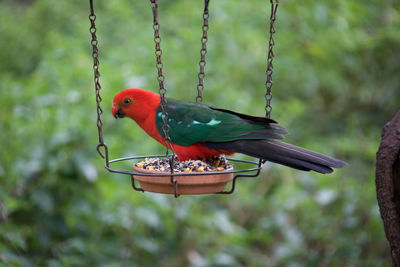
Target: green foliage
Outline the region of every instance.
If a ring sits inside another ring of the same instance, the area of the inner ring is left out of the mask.
[[[239,187],[234,195],[184,196],[176,200],[171,196],[132,192],[128,177],[107,173],[96,151],[97,135],[91,52],[89,41],[88,3],[84,1],[2,0],[0,7],[0,264],[7,266],[341,266],[390,266],[389,249],[384,234],[375,195],[374,165],[381,129],[398,107],[400,60],[400,7],[397,2],[372,0],[298,1],[289,0],[281,3],[278,10],[272,116],[291,132],[286,141],[348,161],[351,165],[330,175],[300,172],[267,163],[260,178],[239,181]],[[127,120],[115,121],[110,114],[111,99],[119,91],[128,87],[140,87],[156,91],[154,48],[149,1],[95,1],[100,49],[100,66],[104,113],[103,117],[105,138],[112,157],[163,153],[164,149]],[[205,103],[255,115],[263,115],[268,11],[268,1],[212,1],[206,72]],[[160,15],[163,55],[168,96],[182,99],[195,100],[200,45],[202,1],[160,1]]]

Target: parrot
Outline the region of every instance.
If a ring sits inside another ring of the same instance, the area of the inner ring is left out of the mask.
[[[173,149],[179,161],[204,159],[237,153],[241,153],[267,161],[304,171],[314,171],[320,173],[332,173],[334,168],[340,168],[348,164],[346,162],[315,152],[280,141],[287,132],[286,129],[270,118],[253,116],[235,112],[227,109],[217,108],[201,103],[165,98],[166,102],[167,122],[170,128],[168,135]],[[163,113],[161,105],[161,98],[159,94],[144,89],[134,88],[121,90],[113,99],[112,106],[112,114],[116,119],[127,117],[134,121],[151,137],[166,146],[163,128]]]

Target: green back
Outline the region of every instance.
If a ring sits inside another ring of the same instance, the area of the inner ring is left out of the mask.
[[[278,134],[283,134],[287,132],[280,126],[268,123],[243,119],[237,115],[247,116],[240,114],[235,114],[218,109],[213,108],[207,105],[194,102],[182,101],[171,99],[167,99],[168,124],[170,127],[169,135],[172,142],[180,145],[187,146],[199,142],[225,142],[243,139],[276,139],[283,138]],[[161,107],[159,107],[156,114],[156,123],[159,133],[164,136],[162,128],[163,124]],[[253,117],[259,120],[268,120],[263,118]]]

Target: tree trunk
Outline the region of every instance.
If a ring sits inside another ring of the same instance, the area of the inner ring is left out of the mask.
[[[382,140],[377,154],[376,171],[376,184],[377,198],[387,240],[389,241],[391,251],[391,255],[394,266],[400,266],[400,108],[399,108],[392,120],[385,125],[382,132]]]

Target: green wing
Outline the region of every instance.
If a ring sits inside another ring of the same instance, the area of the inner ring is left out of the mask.
[[[169,135],[172,142],[180,145],[187,146],[199,142],[226,142],[244,139],[282,139],[281,135],[286,133],[285,129],[275,123],[275,121],[265,118],[246,115],[226,110],[214,108],[207,105],[194,102],[188,102],[171,99],[167,99],[168,124],[170,127]],[[164,136],[162,128],[163,124],[161,107],[159,107],[156,114],[156,123],[159,133]]]

